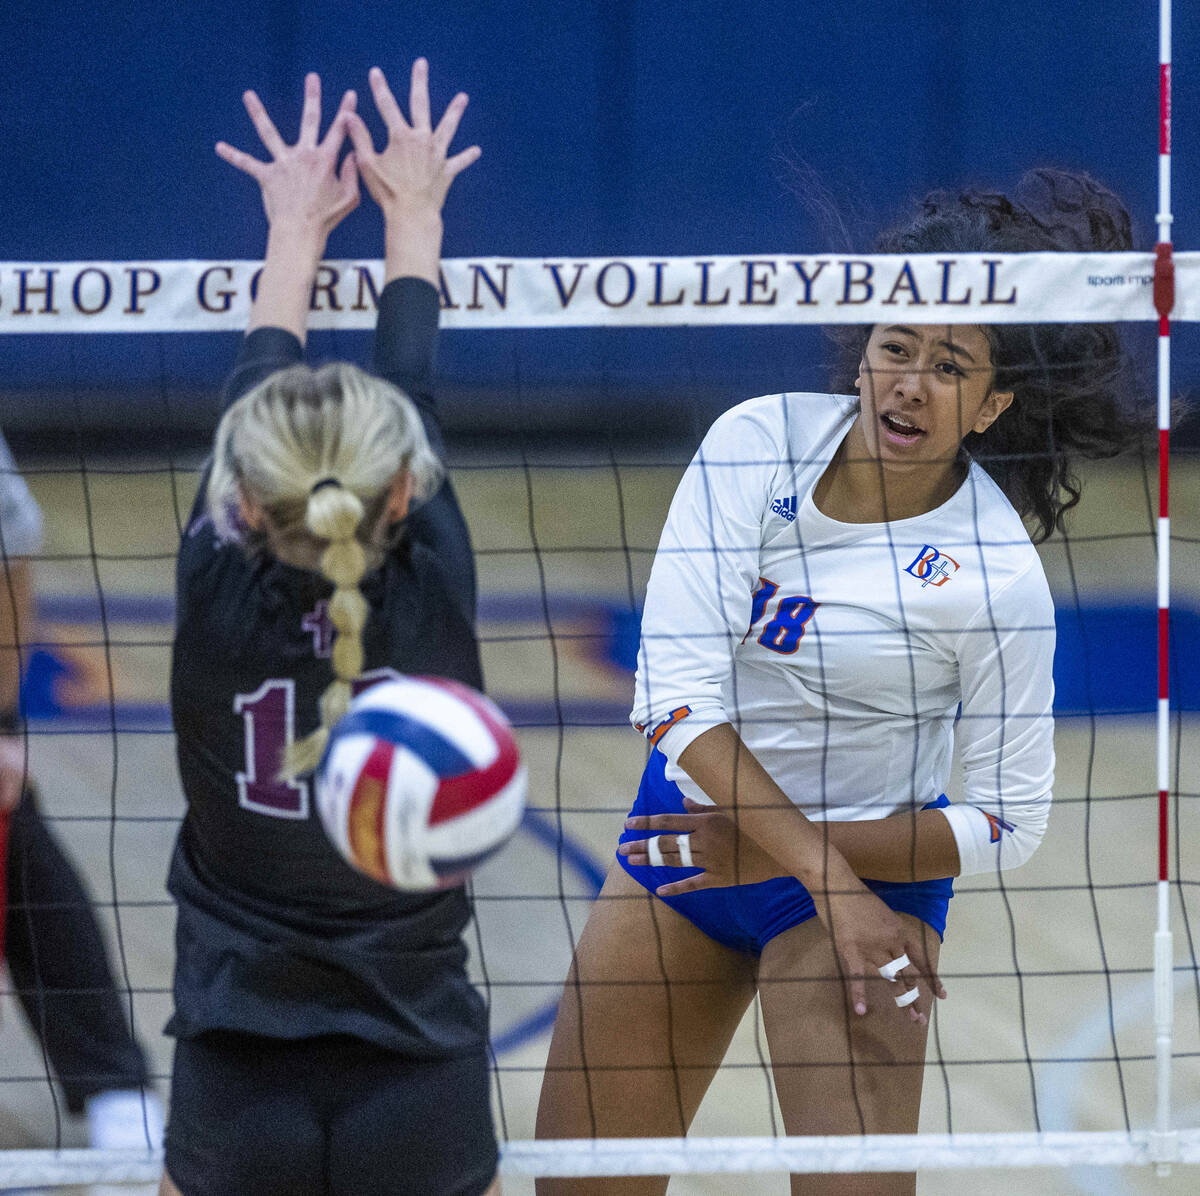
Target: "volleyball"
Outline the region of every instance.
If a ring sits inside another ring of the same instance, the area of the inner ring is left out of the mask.
[[[350,864],[378,881],[406,891],[435,891],[463,883],[473,870],[499,850],[518,828],[525,808],[526,772],[506,717],[489,699],[465,685],[437,678],[409,677],[381,682],[357,697],[333,729],[316,774],[316,799],[320,820],[333,844]]]

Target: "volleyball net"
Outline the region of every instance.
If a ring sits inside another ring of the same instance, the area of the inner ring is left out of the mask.
[[[1200,981],[1195,934],[1197,861],[1195,720],[1200,652],[1200,461],[1178,455],[1176,526],[1167,525],[1171,320],[1200,321],[1200,254],[1175,254],[1157,254],[894,256],[835,255],[447,261],[442,289],[447,328],[675,327],[698,344],[711,328],[739,324],[933,324],[1118,322],[1157,336],[1162,461],[1140,460],[1090,471],[1077,519],[1040,549],[1057,609],[1057,778],[1050,834],[1022,870],[959,881],[940,972],[952,999],[938,1010],[929,1038],[920,1136],[787,1137],[772,1092],[769,1051],[756,1007],[747,1016],[687,1138],[532,1141],[533,1115],[557,996],[646,759],[627,725],[642,596],[668,502],[695,443],[650,448],[612,436],[568,447],[518,437],[494,449],[451,451],[451,471],[473,534],[480,573],[480,640],[491,693],[517,725],[531,776],[530,812],[517,842],[475,877],[471,968],[492,1009],[494,1104],[511,1191],[531,1177],[1031,1167],[1085,1168],[1200,1163]],[[131,435],[119,458],[92,451],[78,393],[67,399],[80,421],[73,450],[20,464],[47,513],[47,543],[38,564],[39,640],[23,644],[29,763],[55,826],[89,876],[136,1034],[154,1044],[170,1010],[171,910],[162,889],[181,806],[167,708],[173,556],[203,463],[197,453]],[[0,263],[0,331],[135,337],[150,355],[174,332],[243,328],[255,283],[253,262]],[[162,1161],[158,1152],[74,1149],[47,1058],[18,1032],[20,1017],[10,991],[3,1004],[0,1099],[22,1106],[42,1137],[18,1128],[0,1155],[0,1190],[154,1180]],[[325,263],[312,297],[315,328],[371,328],[381,279],[378,263]],[[170,1054],[155,1045],[153,1072],[165,1092]],[[1167,636],[1170,552],[1179,581]],[[592,373],[579,386],[596,397]]]

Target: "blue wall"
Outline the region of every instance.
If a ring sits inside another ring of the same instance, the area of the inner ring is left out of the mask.
[[[851,230],[868,230],[931,185],[977,181],[1011,183],[1026,166],[1048,163],[1089,169],[1128,198],[1144,245],[1154,241],[1157,97],[1157,5],[1146,0],[989,0],[757,0],[672,4],[657,0],[399,3],[395,1],[155,4],[117,0],[94,4],[9,0],[0,14],[4,197],[0,259],[256,257],[265,229],[256,188],[211,153],[218,137],[258,151],[239,93],[253,85],[286,130],[295,129],[302,72],[319,70],[330,97],[356,85],[378,130],[365,89],[366,69],[378,62],[400,86],[414,55],[430,57],[435,106],[463,87],[473,96],[460,143],[480,142],[485,157],[456,184],[447,208],[446,255],[762,253],[829,246],[830,229],[799,182],[806,170],[828,187]],[[821,336],[816,330],[747,329],[706,332],[651,330],[446,334],[441,364],[460,411],[508,423],[581,406],[580,390],[614,392],[638,412],[688,396],[717,406],[752,393],[820,385]],[[218,385],[235,338],[216,336],[4,338],[3,419],[30,418],[17,398],[67,385],[83,388],[82,412],[122,414]],[[1176,244],[1200,246],[1195,197],[1200,191],[1200,108],[1192,64],[1200,60],[1200,24],[1192,4],[1176,5]],[[379,255],[378,213],[368,201],[333,235],[330,256]],[[345,333],[315,337],[317,352],[359,354],[365,338]],[[212,411],[205,402],[189,409],[202,423]],[[1194,338],[1184,333],[1183,356],[1196,357]]]

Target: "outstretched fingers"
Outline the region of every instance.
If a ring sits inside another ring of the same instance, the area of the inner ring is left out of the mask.
[[[309,72],[304,79],[304,95],[298,141],[299,146],[312,147],[317,144],[321,115],[321,88],[319,76],[314,72]]]
[[[332,122],[320,144],[320,148],[337,153],[348,132],[348,124],[350,116],[355,113],[357,101],[357,93],[351,89],[346,91]]]
[[[413,129],[428,133],[431,129],[431,117],[428,84],[428,62],[424,57],[420,57],[413,63],[410,86],[410,115]]]
[[[220,140],[214,145],[215,152],[221,159],[260,182],[262,181],[267,164],[240,150]]]
[[[369,192],[385,211],[385,219],[419,212],[440,212],[448,189],[455,177],[482,156],[478,145],[447,158],[448,142],[453,137],[468,99],[463,94],[456,97],[434,131],[431,127],[428,85],[428,64],[423,58],[414,63],[409,101],[411,124],[406,121],[381,69],[372,67],[369,78],[375,104],[388,130],[387,142],[377,154],[365,124],[355,113],[346,115],[346,130],[354,146],[360,174]]]
[[[370,133],[365,123],[356,111],[348,111],[345,116],[345,130],[353,146],[355,154],[361,166],[366,167],[377,157]]]
[[[356,154],[352,151],[347,153],[341,164],[338,174],[338,181],[341,189],[343,202],[345,206],[343,215],[347,214],[357,206],[360,200],[359,183],[359,176]]]
[[[446,171],[447,175],[451,180],[481,157],[482,151],[479,146],[471,146],[446,161]]]
[[[452,99],[433,133],[433,140],[443,154],[447,152],[457,130],[469,101],[467,94],[459,91]]]
[[[220,158],[253,177],[260,186],[265,213],[272,228],[286,228],[312,242],[304,250],[322,252],[329,233],[359,202],[358,159],[351,152],[339,163],[351,118],[355,116],[357,97],[353,89],[345,92],[324,138],[319,137],[321,126],[321,80],[311,71],[305,78],[299,133],[295,144],[286,144],[255,91],[244,93],[245,108],[271,158],[264,162],[222,141],[214,147]]]
[[[286,151],[287,147],[256,92],[248,89],[243,95],[243,102],[247,112],[264,146],[274,159]]]
[[[372,67],[369,73],[369,82],[376,107],[390,134],[395,134],[409,127],[393,94],[390,89],[383,71],[378,67]]]

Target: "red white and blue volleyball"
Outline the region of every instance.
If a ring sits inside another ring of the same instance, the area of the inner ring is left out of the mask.
[[[527,784],[526,775],[508,720],[495,704],[468,686],[438,678],[410,677],[380,682],[356,698],[332,731],[316,775],[317,808],[324,828],[341,855],[356,868],[379,881],[402,890],[427,892],[458,885],[506,843],[522,821]]]

